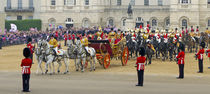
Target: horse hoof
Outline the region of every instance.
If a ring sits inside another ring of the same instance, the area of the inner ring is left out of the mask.
[[[52,73],[49,74],[52,75]]]
[[[56,71],[59,73],[60,73],[60,70]]]
[[[95,69],[94,70],[95,72]]]
[[[44,75],[44,73],[40,73],[43,75]]]
[[[45,74],[47,74],[48,70],[46,70]]]
[[[76,71],[79,71],[77,68]]]

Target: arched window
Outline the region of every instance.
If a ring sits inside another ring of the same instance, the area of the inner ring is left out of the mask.
[[[51,28],[55,28],[56,20],[54,18],[50,18],[48,21],[49,21],[49,27]]]
[[[186,19],[183,19],[182,22],[182,27],[187,27],[188,24]]]
[[[210,27],[210,18],[208,21],[208,27]]]
[[[165,22],[165,25],[168,26],[170,25],[170,19],[168,17]]]
[[[113,26],[114,26],[114,22],[113,19],[109,19],[108,24],[108,25]]]
[[[137,27],[141,26],[139,25],[144,26],[144,22],[143,18],[139,17],[136,19],[136,27]]]
[[[86,28],[88,28],[90,26],[90,22],[88,18],[85,18],[84,17],[82,26]]]
[[[152,26],[157,26],[157,21],[158,20],[154,19],[152,21]]]

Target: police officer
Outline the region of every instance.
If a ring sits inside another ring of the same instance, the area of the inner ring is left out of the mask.
[[[201,42],[200,44],[201,48],[197,54],[196,55],[196,56],[198,59],[199,70],[198,73],[203,73],[203,56],[204,52],[205,42]]]
[[[175,57],[178,59],[179,73],[179,77],[176,78],[179,79],[183,79],[184,77],[184,65],[185,61],[184,63],[185,54],[184,50],[185,50],[184,44],[181,43],[179,46],[179,54]]]
[[[145,54],[145,50],[142,46],[140,49],[140,54],[141,56],[137,58],[137,63],[136,61],[137,68],[138,82],[139,83],[135,86],[143,86],[144,72],[144,63],[146,60]]]

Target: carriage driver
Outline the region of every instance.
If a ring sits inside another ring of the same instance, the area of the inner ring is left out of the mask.
[[[53,37],[55,36],[51,35],[49,43],[56,53],[57,56],[58,54],[58,45],[57,40]]]

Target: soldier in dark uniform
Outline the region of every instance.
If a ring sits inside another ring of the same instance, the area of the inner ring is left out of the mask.
[[[203,73],[203,57],[205,45],[205,42],[201,42],[200,44],[201,48],[197,54],[196,53],[196,58],[198,58],[198,61],[199,69],[198,73]]]
[[[145,50],[142,46],[140,49],[140,54],[141,56],[137,58],[137,63],[136,61],[137,68],[138,82],[139,83],[135,86],[143,86],[144,72],[144,63],[146,60],[145,54]]]
[[[184,63],[185,54],[184,49],[185,51],[185,47],[183,43],[182,42],[179,46],[179,52],[178,56],[175,57],[178,59],[179,73],[179,77],[176,78],[178,79],[183,79],[184,77],[184,65],[185,61]]]

